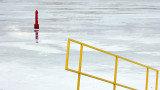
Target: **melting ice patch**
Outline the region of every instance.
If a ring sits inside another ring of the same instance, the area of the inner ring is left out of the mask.
[[[160,40],[160,38],[146,38],[148,37],[145,38],[137,39],[137,42],[147,44],[158,44]]]
[[[28,45],[24,43],[4,43],[6,44],[2,43],[4,44],[1,43],[0,45],[3,46],[16,47],[22,49],[28,50],[35,51],[42,53],[64,53],[60,50],[56,49],[56,46],[55,48],[53,47],[44,46],[38,45]]]
[[[10,30],[21,31],[21,30],[17,25],[13,25],[11,26],[5,27]]]
[[[94,47],[108,51],[127,51],[132,49],[128,46],[126,45],[104,45],[97,42],[90,41],[86,41],[84,42],[88,44],[89,42],[89,46],[90,45]],[[80,50],[80,45],[73,43],[73,45],[71,41],[71,46],[70,47],[75,50]],[[95,50],[90,48],[86,48],[86,46],[84,47],[85,51],[97,51]]]
[[[160,56],[160,52],[136,52],[139,54],[147,54],[155,56]]]
[[[10,32],[12,33],[8,33],[8,36],[21,39],[33,39],[34,37],[34,33],[22,32]]]
[[[111,46],[106,46],[102,47],[104,48],[108,51],[125,51],[130,50],[132,49],[127,46],[117,45],[113,45]]]

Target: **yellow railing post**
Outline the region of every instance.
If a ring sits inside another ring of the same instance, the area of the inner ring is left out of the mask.
[[[66,62],[65,69],[67,70],[78,74],[77,90],[80,90],[80,79],[81,75],[87,76],[95,79],[110,83],[111,84],[113,84],[113,90],[116,90],[116,86],[118,86],[126,88],[132,90],[137,90],[137,89],[130,87],[117,83],[117,75],[118,63],[118,59],[122,59],[129,62],[139,65],[143,67],[147,68],[146,77],[146,85],[145,90],[148,90],[148,85],[149,71],[150,69],[156,71],[156,83],[155,90],[158,90],[158,80],[159,70],[153,68],[137,62],[133,61],[123,57],[117,55],[103,50],[97,48],[86,44],[72,39],[68,39],[67,51],[66,58]],[[115,82],[111,81],[101,78],[91,75],[81,72],[82,60],[83,46],[85,46],[99,51],[105,53],[116,57],[115,64],[114,80],[114,81]],[[80,52],[79,65],[79,69],[78,71],[71,69],[68,68],[69,55],[70,43],[71,41],[77,43],[81,45]]]
[[[149,72],[149,68],[147,66],[146,78],[146,86],[145,90],[148,90],[148,84]]]
[[[116,90],[116,85],[117,77],[117,73],[118,61],[118,57],[116,55],[115,66],[115,70],[114,77],[114,81],[113,90]]]
[[[81,74],[80,71],[81,73],[82,60],[83,47],[82,43],[81,45],[80,52],[79,64],[79,68],[78,72],[79,70],[78,76],[77,89],[78,90],[80,90],[80,78]]]
[[[154,90],[158,90],[158,79],[159,71],[156,71],[156,89]]]
[[[65,69],[67,70],[68,69],[68,65],[69,55],[70,43],[70,39],[68,39],[67,50],[66,58],[66,62]]]

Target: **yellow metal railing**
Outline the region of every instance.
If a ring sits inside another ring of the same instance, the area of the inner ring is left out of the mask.
[[[118,60],[119,58],[132,63],[139,65],[143,67],[147,68],[146,75],[146,83],[145,90],[148,90],[148,81],[149,73],[149,69],[156,71],[156,83],[155,90],[158,90],[158,78],[159,70],[153,68],[139,63],[128,59],[117,55],[103,50],[97,48],[86,44],[72,39],[68,39],[67,51],[66,58],[66,62],[65,69],[72,72],[77,73],[78,73],[78,79],[77,86],[77,90],[80,90],[80,79],[81,75],[87,76],[92,78],[97,79],[102,81],[107,82],[111,84],[113,84],[113,90],[116,90],[116,86],[118,86],[126,88],[132,90],[137,90],[137,89],[127,86],[120,84],[116,82],[117,78],[117,72]],[[114,81],[111,81],[101,78],[91,75],[81,72],[82,60],[83,46],[85,46],[96,50],[110,55],[115,56],[116,60],[115,58],[115,70],[114,77]],[[78,71],[71,69],[68,68],[69,54],[70,47],[70,43],[71,41],[73,42],[81,45],[80,52],[79,67]]]

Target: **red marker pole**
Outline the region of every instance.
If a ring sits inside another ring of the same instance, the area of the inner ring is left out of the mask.
[[[38,34],[39,30],[38,17],[38,11],[36,9],[35,14],[35,22],[34,27],[35,31],[34,29],[35,35],[36,43],[38,43]]]

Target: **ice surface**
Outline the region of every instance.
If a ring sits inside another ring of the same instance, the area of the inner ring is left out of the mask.
[[[76,90],[77,80],[77,74],[71,72],[65,71],[66,48],[67,44],[67,39],[70,38],[83,42],[96,47],[119,55],[130,59],[150,66],[159,70],[160,70],[160,63],[159,59],[160,55],[160,0],[0,0],[0,90]],[[110,80],[113,80],[114,68],[114,62],[115,58],[98,52],[85,47],[84,49],[82,71]],[[126,85],[137,88],[139,90],[145,90],[145,83],[146,69],[119,59],[117,82]],[[81,86],[81,90],[112,90],[113,85],[107,83],[83,76],[82,75]],[[71,49],[69,67],[75,69],[79,68],[78,67],[79,52],[80,46],[72,44]],[[39,10],[39,22],[40,26],[39,39],[39,44],[35,43],[35,35],[33,27],[34,23],[34,13],[36,9]],[[149,82],[149,90],[154,90],[155,86],[155,73],[150,69]],[[125,90],[125,89],[117,86],[117,90]]]

